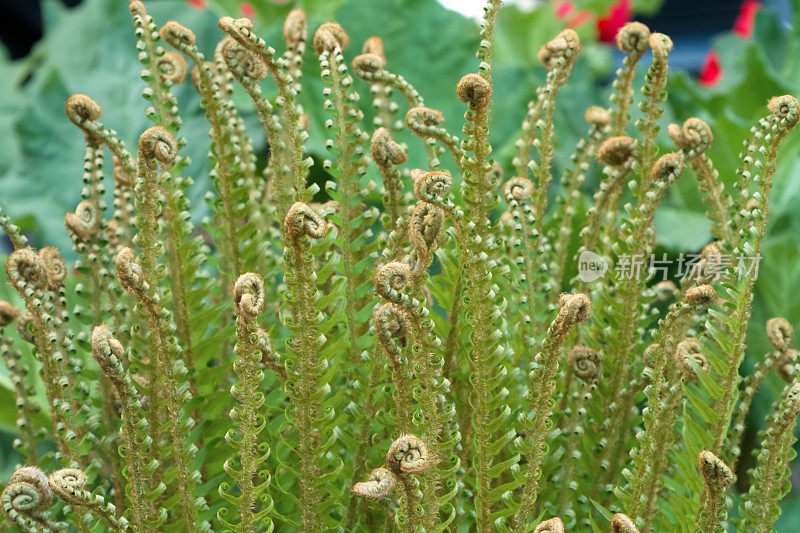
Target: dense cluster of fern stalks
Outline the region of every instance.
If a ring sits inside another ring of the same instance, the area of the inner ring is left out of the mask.
[[[636,22],[622,28],[617,41],[626,57],[614,83],[611,107],[586,110],[587,132],[560,178],[558,203],[547,209],[554,171],[555,104],[582,47],[574,31],[563,30],[538,55],[547,75],[525,113],[515,159],[507,166],[491,159],[492,51],[499,0],[487,2],[476,73],[465,74],[454,91],[466,107],[460,140],[404,78],[390,71],[380,38],[372,37],[349,65],[344,56],[350,38],[336,22],[321,24],[306,52],[307,22],[303,11],[292,10],[284,26],[285,52],[281,56],[257,36],[249,19],[219,19],[224,36],[209,61],[200,53],[190,30],[171,20],[159,28],[139,0],[129,2],[152,126],[141,135],[134,154],[102,120],[100,106],[83,93],[68,99],[65,113],[86,138],[82,200],[64,221],[80,260],[69,267],[55,248],[33,249],[4,212],[0,220],[15,249],[5,262],[8,279],[21,300],[0,303],[0,329],[16,324],[18,335],[0,334],[0,349],[16,390],[21,464],[1,493],[6,526],[26,531],[386,531],[725,531],[745,418],[762,380],[774,369],[788,382],[769,419],[736,516],[736,530],[771,531],[786,491],[800,391],[793,327],[780,317],[765,325],[775,351],[756,361],[753,375],[740,376],[756,271],[720,261],[723,256],[759,257],[766,230],[778,146],[800,117],[798,102],[791,96],[775,97],[745,142],[735,185],[725,188],[707,154],[713,133],[696,117],[667,129],[676,151],[660,155],[657,146],[672,41]],[[691,274],[678,285],[610,268],[599,279],[570,278],[571,266],[587,251],[607,258],[649,257],[655,246],[654,213],[671,186],[684,174],[694,175],[711,220],[713,237]],[[199,228],[189,215],[187,164],[177,102],[169,90],[187,76],[200,94],[210,128],[209,175],[200,177],[212,215]],[[308,182],[307,112],[328,114],[329,180],[323,191]],[[262,166],[231,95],[238,86],[249,96],[262,122],[271,151]],[[324,83],[324,110],[302,110],[299,100],[305,56],[316,56]],[[653,51],[636,120],[631,124],[635,72],[647,49]],[[369,85],[375,110],[374,128],[364,123],[354,76]],[[428,169],[408,168],[405,128],[427,153]],[[274,99],[261,94],[265,77],[278,88]],[[598,183],[592,200],[582,195],[586,179]],[[458,176],[441,169],[443,159],[452,157]],[[113,205],[103,179],[113,173]],[[383,206],[371,204],[372,190],[383,194]]]

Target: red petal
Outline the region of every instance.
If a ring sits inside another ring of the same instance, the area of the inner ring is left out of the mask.
[[[575,6],[574,2],[568,0],[560,3],[556,8],[555,15],[560,18],[564,18],[568,15],[575,10],[576,6]]]
[[[632,13],[630,0],[618,0],[610,9],[605,16],[598,19],[597,24],[598,38],[603,42],[614,42],[619,29],[630,21]]]
[[[244,2],[240,5],[240,11],[243,16],[249,18],[254,18],[256,14],[253,7],[250,3]]]
[[[761,3],[757,0],[744,0],[740,6],[738,15],[733,25],[733,32],[743,38],[749,38],[753,32],[756,14],[761,7]]]
[[[567,24],[570,27],[575,27],[580,25],[592,19],[592,13],[589,11],[581,11],[574,16]]]
[[[698,79],[701,84],[707,86],[712,86],[717,84],[722,77],[723,71],[719,60],[719,56],[717,52],[713,50],[710,50],[704,59]]]
[[[206,8],[206,4],[205,0],[187,0],[190,6],[191,6],[198,9],[204,9]]]

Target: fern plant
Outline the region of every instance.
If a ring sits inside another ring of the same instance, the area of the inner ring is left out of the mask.
[[[499,0],[487,1],[476,65],[453,89],[465,108],[462,138],[404,77],[391,71],[391,52],[372,36],[348,65],[349,34],[338,23],[325,22],[309,37],[307,16],[297,8],[286,18],[282,55],[259,37],[249,19],[220,18],[221,39],[207,61],[191,30],[174,21],[155,22],[140,0],[129,1],[151,127],[141,134],[135,152],[103,121],[101,106],[84,93],[68,98],[65,113],[86,139],[81,203],[63,219],[79,260],[69,267],[55,248],[33,249],[4,211],[0,223],[15,248],[4,264],[18,301],[0,301],[0,349],[14,386],[22,463],[1,491],[6,528],[24,531],[483,531],[726,531],[732,491],[743,490],[736,528],[770,532],[787,490],[800,390],[793,327],[779,317],[765,325],[773,348],[748,376],[740,374],[757,270],[743,261],[759,257],[766,233],[775,164],[781,142],[800,119],[800,105],[792,95],[773,98],[744,146],[735,188],[725,188],[707,152],[714,138],[709,125],[694,116],[666,129],[676,150],[658,152],[671,40],[636,22],[621,28],[617,43],[626,58],[614,81],[610,107],[592,106],[585,112],[588,130],[560,178],[564,193],[548,208],[558,130],[554,109],[582,48],[577,33],[564,29],[538,52],[547,77],[527,107],[513,161],[491,158],[492,66]],[[679,285],[624,266],[654,253],[656,210],[674,182],[693,171],[715,238]],[[734,485],[745,421],[756,392],[773,368],[788,384],[770,415],[750,480]],[[188,78],[201,96],[210,138],[207,175],[189,178],[179,106],[171,88]],[[322,191],[309,177],[308,114],[326,113],[327,181]],[[303,109],[299,97],[312,48],[324,83],[322,109]],[[251,100],[271,148],[265,165],[260,164],[238,104]],[[187,192],[194,182],[208,191],[209,218],[192,221]],[[652,51],[638,116],[631,117],[637,66],[648,49]],[[411,142],[424,145],[428,169],[409,168],[408,151]],[[366,124],[359,91],[370,88],[374,122]],[[276,87],[277,97],[265,97],[265,78]],[[443,169],[442,158],[452,158],[457,176]],[[578,262],[580,276],[568,279],[571,263]],[[583,194],[590,179],[598,184],[593,195]]]

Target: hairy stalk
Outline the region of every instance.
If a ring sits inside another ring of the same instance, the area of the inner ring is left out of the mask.
[[[384,189],[383,200],[385,211],[381,221],[387,236],[386,257],[392,260],[397,259],[403,248],[407,236],[405,231],[406,223],[404,217],[407,207],[403,193],[402,178],[399,168],[407,159],[407,155],[403,147],[393,140],[388,129],[382,127],[375,130],[371,140],[370,150],[373,160],[381,175]]]
[[[637,64],[649,47],[650,30],[643,24],[636,22],[631,22],[621,28],[616,37],[617,45],[620,50],[627,54],[623,62],[623,67],[617,70],[615,79],[613,83],[614,92],[612,93],[611,100],[615,107],[612,113],[612,124],[611,135],[616,136],[624,135],[629,121],[629,110],[633,100],[633,85]]]
[[[153,458],[154,442],[149,433],[150,427],[140,400],[140,396],[122,362],[129,359],[122,345],[112,334],[109,327],[102,325],[94,328],[91,340],[92,354],[102,372],[112,385],[119,404],[122,421],[122,433],[124,444],[125,475],[127,480],[125,491],[131,509],[130,522],[132,530],[137,531],[163,524],[167,517],[166,510],[157,508],[156,500],[166,489],[166,485],[154,475],[159,466],[158,461]]]
[[[649,403],[644,413],[644,429],[642,435],[637,435],[638,446],[633,456],[633,471],[623,471],[629,483],[629,512],[640,525],[646,524],[648,528],[653,521],[655,509],[645,509],[650,501],[655,501],[664,472],[653,467],[663,462],[665,451],[671,449],[675,436],[674,428],[678,414],[675,408],[679,402],[673,396],[681,392],[679,378],[674,370],[675,353],[679,342],[683,339],[686,326],[694,314],[704,311],[716,301],[716,293],[711,285],[702,285],[689,290],[682,301],[675,304],[667,315],[659,324],[657,331],[653,334],[654,344],[648,348],[648,360],[645,372],[650,381],[644,391]]]
[[[762,441],[762,445],[753,474],[750,489],[743,499],[740,509],[741,528],[758,533],[767,533],[773,531],[773,526],[780,513],[778,502],[785,496],[790,486],[788,479],[790,472],[787,464],[796,455],[792,447],[796,440],[794,433],[800,408],[800,383],[789,384],[784,390],[781,399],[770,417]]]
[[[465,307],[471,328],[470,343],[470,403],[472,407],[471,429],[475,454],[471,467],[475,476],[477,527],[480,532],[488,531],[493,520],[492,481],[490,445],[495,441],[495,434],[499,428],[497,421],[499,404],[507,393],[501,384],[506,372],[500,359],[499,338],[500,317],[491,280],[488,256],[494,246],[490,238],[489,212],[497,203],[497,178],[490,173],[490,166],[487,159],[491,149],[488,140],[490,103],[492,90],[491,83],[485,78],[492,70],[483,64],[482,75],[470,74],[463,77],[457,87],[457,94],[468,106],[464,131],[467,138],[462,144],[463,150],[471,156],[464,158],[463,196],[465,205],[465,219],[471,228],[469,237],[459,240],[462,256],[462,274],[465,286],[465,297],[469,302]],[[483,26],[494,26],[494,19],[487,18]],[[487,17],[493,10],[487,9]]]
[[[524,531],[527,525],[536,514],[535,508],[540,486],[541,464],[548,449],[548,422],[551,414],[553,397],[556,386],[554,378],[558,370],[558,362],[564,344],[571,330],[586,320],[591,315],[592,305],[586,294],[563,294],[559,300],[559,313],[550,326],[534,362],[534,368],[529,375],[530,383],[527,394],[530,405],[531,419],[527,426],[529,451],[526,457],[525,482],[518,510],[514,519],[516,531]]]
[[[752,374],[743,378],[741,382],[739,398],[727,438],[731,448],[731,454],[730,467],[734,472],[741,453],[741,440],[745,425],[745,421],[755,396],[771,369],[777,366],[782,359],[786,358],[794,337],[794,329],[786,319],[779,317],[768,320],[766,326],[767,337],[775,350],[765,355],[763,361],[757,362]]]
[[[738,254],[750,257],[760,257],[767,226],[770,199],[778,149],[783,138],[797,123],[800,118],[800,105],[793,96],[774,97],[768,104],[770,115],[760,121],[759,126],[762,132],[770,134],[763,152],[763,163],[760,174],[753,177],[760,190],[760,199],[758,207],[750,212],[752,223],[739,244],[733,251],[734,255]],[[732,352],[722,354],[729,364],[727,373],[721,377],[719,385],[724,394],[711,406],[721,416],[708,428],[714,440],[711,451],[716,454],[722,453],[730,419],[735,403],[739,380],[738,370],[744,356],[745,335],[750,316],[754,285],[757,272],[750,268],[739,281],[729,304],[730,313],[737,317],[734,327],[727,333],[733,348]]]
[[[14,251],[7,259],[6,270],[10,283],[25,300],[32,328],[27,330],[38,353],[46,393],[55,432],[54,436],[60,457],[68,461],[75,458],[74,435],[67,421],[69,414],[69,407],[64,394],[66,379],[61,362],[67,357],[60,344],[50,340],[58,338],[58,334],[53,328],[58,318],[53,316],[47,303],[47,273],[44,261],[32,248],[21,248]]]
[[[619,313],[606,355],[611,368],[617,369],[612,375],[607,393],[609,398],[616,398],[610,414],[610,424],[606,425],[604,435],[610,444],[604,448],[598,467],[607,469],[603,479],[611,479],[615,476],[625,448],[625,443],[629,436],[628,431],[623,429],[625,420],[633,403],[633,390],[626,388],[626,394],[621,396],[624,386],[632,381],[635,365],[631,357],[636,347],[636,332],[641,311],[644,276],[631,275],[620,280],[617,288]],[[666,192],[682,173],[684,162],[682,154],[670,153],[661,157],[651,169],[651,187],[630,214],[630,218],[622,224],[622,240],[631,248],[623,251],[633,257],[648,257],[652,249],[653,224],[656,208]]]
[[[702,199],[707,208],[706,215],[712,222],[711,233],[714,238],[721,241],[726,241],[730,239],[731,227],[728,213],[731,207],[731,199],[724,193],[724,186],[712,161],[706,154],[713,140],[713,135],[708,124],[697,118],[689,118],[680,126],[672,123],[668,128],[668,133],[677,147],[681,149],[694,172],[698,180],[698,187],[702,195]]]
[[[589,167],[590,161],[594,158],[601,143],[608,136],[610,116],[607,110],[594,105],[585,112],[585,120],[591,124],[588,135],[579,141],[575,151],[571,156],[572,168],[562,174],[561,182],[565,190],[563,196],[559,198],[559,208],[554,215],[556,219],[556,225],[559,229],[556,239],[553,243],[552,259],[550,268],[552,279],[552,286],[549,296],[549,300],[556,300],[564,281],[565,269],[569,254],[569,249],[573,233],[573,219],[577,211],[581,195],[580,187],[585,183],[585,174]]]
[[[581,379],[584,383],[571,397],[571,410],[567,418],[565,431],[567,441],[565,446],[564,457],[565,463],[559,479],[560,486],[556,500],[557,507],[564,516],[575,516],[572,509],[573,501],[569,494],[578,486],[578,461],[581,457],[580,446],[580,440],[583,434],[587,414],[585,406],[597,389],[595,381],[600,370],[598,352],[585,346],[576,346],[569,351],[567,359],[570,375]],[[565,385],[565,398],[570,392],[570,387]]]
[[[159,263],[165,249],[159,241],[161,230],[158,217],[163,207],[160,200],[160,181],[174,163],[177,156],[177,142],[164,128],[156,126],[145,131],[139,139],[139,173],[135,187],[136,219],[139,232],[134,238],[134,242],[142,251],[138,258],[132,249],[124,248],[116,255],[115,262],[118,277],[124,288],[139,301],[138,307],[148,327],[149,335],[145,341],[150,348],[147,366],[150,381],[148,395],[150,406],[148,419],[155,431],[155,442],[158,447],[165,440],[166,447],[171,450],[176,474],[174,480],[180,499],[180,518],[186,531],[191,531],[208,526],[198,522],[198,514],[203,507],[202,499],[196,499],[194,492],[200,474],[190,470],[190,459],[197,449],[187,438],[193,424],[184,414],[185,393],[177,377],[186,372],[182,364],[180,347],[171,333],[176,327],[171,314],[163,305],[164,294],[158,285],[164,273]],[[165,476],[165,469],[158,469],[157,475]],[[157,171],[160,163],[163,172]]]
[[[606,166],[603,171],[603,177],[594,196],[594,203],[587,213],[587,221],[580,235],[582,239],[581,252],[586,251],[600,254],[606,251],[606,238],[611,235],[616,226],[618,205],[618,200],[623,188],[625,179],[631,170],[635,157],[635,139],[625,136],[607,138],[600,146],[597,153],[598,161]]]
[[[506,201],[511,209],[512,219],[514,223],[513,229],[517,236],[514,242],[514,246],[518,251],[514,257],[508,258],[522,265],[522,273],[524,280],[523,292],[519,299],[520,303],[524,306],[525,313],[521,318],[520,323],[525,325],[519,329],[522,336],[520,346],[524,347],[513,357],[515,366],[521,363],[525,366],[533,359],[535,348],[535,310],[534,303],[537,297],[537,272],[536,249],[533,245],[537,239],[535,232],[535,218],[534,211],[529,202],[533,193],[534,186],[528,178],[516,177],[507,181],[504,185],[503,190]]]
[[[258,328],[257,321],[259,314],[263,311],[265,295],[263,280],[256,273],[246,273],[239,277],[234,286],[234,303],[236,308],[237,342],[235,349],[237,358],[234,364],[237,380],[230,390],[238,403],[231,411],[230,415],[236,425],[225,434],[226,442],[236,450],[236,455],[224,463],[224,470],[235,482],[238,492],[234,493],[228,483],[222,483],[219,488],[220,495],[236,508],[239,518],[238,523],[232,522],[227,516],[227,509],[218,511],[218,518],[224,526],[234,531],[249,532],[259,528],[271,530],[273,526],[267,514],[271,511],[272,501],[266,491],[270,478],[261,476],[262,467],[270,453],[269,447],[260,434],[266,422],[261,412],[265,399],[261,389],[264,374],[260,368],[262,359],[261,346],[270,344],[266,332]],[[265,337],[263,345],[258,342],[261,337]]]
[[[464,173],[467,154],[458,137],[450,134],[443,126],[445,118],[441,111],[425,107],[415,107],[408,110],[405,119],[405,124],[412,133],[425,140],[430,152],[430,141],[439,141],[452,155],[458,167],[460,172]],[[435,157],[429,160],[429,166],[433,169],[439,167],[438,154],[437,150]]]
[[[275,50],[270,47],[266,47],[266,42],[251,31],[252,23],[247,19],[239,19],[235,20],[228,17],[222,17],[219,22],[219,27],[245,48],[256,55],[263,63],[277,87],[279,96],[275,103],[287,131],[289,139],[289,153],[286,158],[292,170],[293,181],[292,185],[295,193],[295,201],[307,201],[309,193],[306,189],[306,176],[311,164],[311,160],[305,157],[305,140],[308,135],[300,125],[302,109],[297,101],[297,94],[292,77],[286,72],[284,65],[275,58]]]
[[[639,198],[650,189],[650,176],[646,171],[655,163],[657,156],[656,142],[660,129],[656,122],[663,114],[663,105],[666,98],[665,88],[667,79],[668,61],[668,55],[674,45],[668,36],[658,33],[651,33],[648,39],[653,55],[653,60],[647,73],[642,91],[644,98],[640,104],[640,108],[645,117],[637,120],[636,125],[642,135],[638,142],[638,151],[642,166],[645,171],[640,175],[641,185],[635,192]]]
[[[37,442],[33,417],[38,408],[33,402],[34,391],[27,382],[27,376],[30,369],[22,363],[22,354],[14,346],[9,337],[3,334],[3,329],[11,324],[19,315],[19,311],[14,305],[0,299],[0,355],[10,374],[10,380],[14,388],[17,412],[16,422],[20,437],[13,445],[20,452],[27,463],[34,464],[38,462],[38,455],[36,447]]]
[[[294,383],[293,388],[287,391],[295,409],[294,420],[298,442],[295,453],[300,465],[298,480],[299,486],[298,503],[303,531],[321,531],[324,527],[324,520],[320,513],[324,495],[319,446],[328,437],[319,433],[322,420],[321,405],[326,393],[321,382],[325,361],[320,359],[319,352],[326,340],[319,330],[321,319],[316,303],[319,295],[315,285],[310,252],[310,238],[321,239],[328,230],[325,221],[306,204],[296,203],[289,209],[284,226],[284,239],[287,245],[284,251],[288,292],[284,298],[290,310],[292,321],[287,324],[293,335],[291,343],[287,342],[287,349],[295,359],[288,376]]]
[[[517,153],[513,163],[517,177],[527,177],[531,169],[536,182],[536,200],[537,220],[545,213],[546,205],[539,205],[543,198],[546,202],[546,191],[550,181],[553,153],[553,143],[555,99],[559,90],[567,80],[571,71],[580,48],[580,40],[573,30],[567,29],[543,46],[538,53],[538,59],[547,71],[546,82],[536,90],[536,100],[528,103],[528,111],[522,125],[522,136],[516,143]],[[531,152],[535,146],[539,154],[539,162],[534,162],[531,158]]]

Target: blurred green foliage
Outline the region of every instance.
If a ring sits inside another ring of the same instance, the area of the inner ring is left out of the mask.
[[[61,218],[79,202],[83,149],[81,134],[64,116],[63,105],[69,94],[85,92],[104,106],[104,121],[131,144],[149,124],[144,112],[138,63],[127,3],[119,0],[85,0],[80,7],[68,10],[53,0],[44,1],[46,35],[26,60],[12,63],[0,57],[0,203],[19,224],[33,235],[33,245],[56,244],[69,256],[71,249]],[[376,34],[384,40],[389,68],[407,77],[422,93],[428,106],[444,111],[450,131],[459,131],[464,108],[454,95],[454,86],[463,74],[474,69],[478,37],[475,23],[438,5],[434,0],[306,0],[284,3],[254,0],[256,30],[270,43],[279,43],[282,19],[297,4],[307,11],[311,28],[334,18],[350,32],[353,44],[347,56],[355,56],[366,37]],[[774,14],[764,8],[758,13],[753,38],[745,40],[728,33],[714,40],[724,73],[720,82],[712,88],[700,87],[691,74],[673,71],[668,87],[669,96],[663,126],[696,115],[709,123],[716,137],[710,152],[725,183],[733,182],[738,152],[750,126],[763,114],[770,96],[787,93],[797,96],[800,85],[800,34],[787,28]],[[796,326],[800,323],[800,218],[793,211],[800,202],[800,135],[791,135],[783,145],[777,171],[771,227],[762,258],[744,372],[769,349],[762,329],[767,319],[782,315]],[[501,12],[496,45],[495,81],[496,94],[491,142],[497,159],[509,169],[515,141],[529,99],[544,76],[535,58],[539,47],[561,29],[550,5],[525,14],[511,5]],[[555,175],[559,174],[579,137],[587,130],[582,113],[591,104],[606,104],[615,55],[610,47],[594,42],[592,24],[576,27],[585,45],[570,82],[560,94],[555,126],[559,129]],[[656,217],[660,254],[696,253],[711,239],[693,176],[683,176]],[[147,8],[159,23],[175,18],[192,29],[203,52],[210,55],[221,34],[216,25],[219,14],[239,14],[240,0],[209,0],[207,10],[192,8],[183,0],[150,1]],[[208,129],[195,90],[187,83],[176,88],[192,163],[188,173],[196,178],[191,198],[196,217],[206,213],[202,197],[209,186],[201,172]],[[301,100],[307,109],[321,109],[322,87],[314,61],[308,61]],[[10,433],[15,431],[13,409],[0,409],[0,472],[11,468]],[[752,432],[757,431],[782,384],[772,375],[751,412]],[[309,150],[316,160],[324,158],[322,116],[312,116]],[[786,500],[778,531],[800,522],[800,506],[796,496]],[[248,105],[241,106],[254,141],[263,145],[263,132]],[[399,138],[409,144],[411,162],[424,161],[421,144],[404,131]],[[10,406],[13,401],[6,372],[0,368],[0,405]],[[579,8],[603,13],[609,3],[602,0],[577,1]],[[650,0],[634,3],[637,12],[653,12],[661,2]],[[15,301],[5,283],[4,272],[0,274],[0,298]],[[800,1],[795,0],[792,26],[800,29]],[[666,149],[671,144],[664,130],[660,140]],[[365,84],[360,84],[364,98],[369,97]]]

